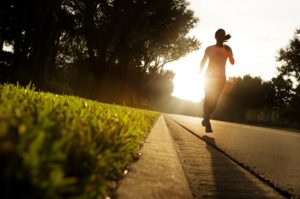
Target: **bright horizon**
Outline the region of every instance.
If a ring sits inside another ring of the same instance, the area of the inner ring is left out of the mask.
[[[180,98],[197,102],[203,98],[203,78],[196,74],[205,49],[207,46],[215,44],[214,34],[217,29],[221,28],[225,29],[226,33],[233,35],[227,44],[233,49],[236,64],[232,66],[228,63],[226,67],[227,73],[227,77],[238,76],[243,76],[247,74],[260,77],[264,80],[269,80],[277,75],[277,68],[280,64],[276,61],[276,57],[280,48],[287,46],[289,41],[293,36],[296,29],[300,27],[300,14],[298,10],[300,7],[300,1],[296,0],[287,0],[283,2],[280,0],[268,0],[264,1],[254,0],[250,1],[228,0],[227,1],[213,0],[208,1],[202,0],[189,0],[190,4],[190,8],[199,19],[197,26],[189,34],[195,36],[201,43],[201,49],[191,53],[177,61],[168,64],[165,68],[175,72],[173,96]]]

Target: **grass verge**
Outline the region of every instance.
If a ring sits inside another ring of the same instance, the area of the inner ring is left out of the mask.
[[[88,100],[70,96],[62,96],[34,91],[30,86],[23,88],[17,85],[0,85],[0,176],[1,198],[69,198],[104,198],[111,189],[115,188],[116,182],[128,164],[132,162],[136,156],[145,137],[158,117],[160,113],[125,107],[103,104]]]

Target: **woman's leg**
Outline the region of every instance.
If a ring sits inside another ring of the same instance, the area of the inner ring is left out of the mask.
[[[211,80],[206,80],[205,85],[205,97],[203,107],[203,113],[204,111],[203,119],[204,117],[202,124],[210,129],[211,129],[210,121],[210,117],[211,115],[214,111],[216,107],[221,93],[225,83],[225,79],[209,79]]]

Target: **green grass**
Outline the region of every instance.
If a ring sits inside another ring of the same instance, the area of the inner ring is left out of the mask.
[[[0,177],[1,197],[8,198],[101,198],[106,196],[116,186],[116,182],[130,163],[135,159],[143,141],[160,113],[125,107],[103,104],[88,100],[70,96],[61,96],[48,93],[34,91],[30,86],[23,88],[17,85],[0,85]]]

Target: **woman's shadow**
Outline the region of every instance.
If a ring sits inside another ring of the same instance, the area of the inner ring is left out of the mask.
[[[214,176],[214,181],[216,190],[216,194],[215,198],[251,198],[273,198],[273,196],[278,196],[277,194],[273,195],[274,191],[273,189],[267,186],[258,179],[232,160],[220,149],[216,145],[215,139],[206,135],[201,138],[206,141],[206,146],[207,150],[211,155],[211,164],[212,172]]]

